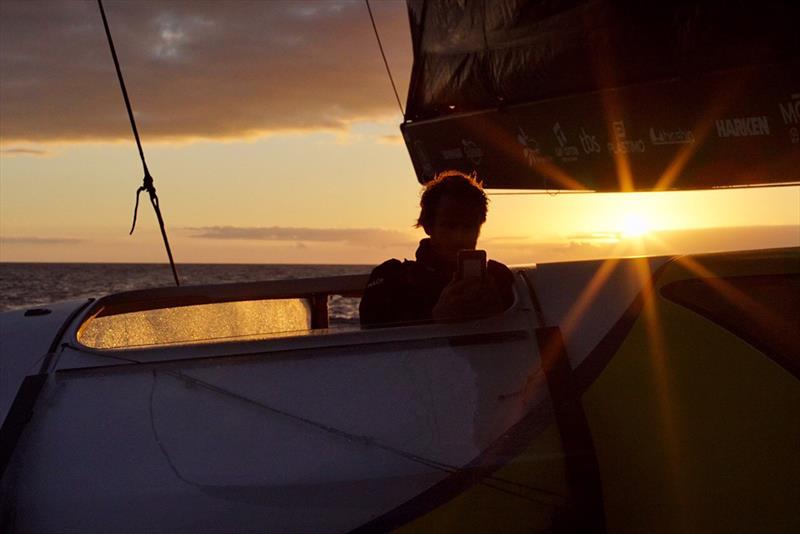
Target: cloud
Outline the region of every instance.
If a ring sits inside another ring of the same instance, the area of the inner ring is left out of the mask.
[[[800,246],[800,225],[759,225],[753,226],[718,227],[654,232],[670,250],[693,252],[699,249],[710,251],[741,250],[795,246]]]
[[[0,243],[7,245],[26,245],[43,246],[56,245],[75,244],[84,242],[87,240],[75,238],[49,238],[27,237],[0,237]]]
[[[4,149],[0,150],[0,153],[13,156],[20,155],[43,156],[49,155],[51,153],[49,151],[42,149],[38,149],[21,147],[15,148]]]
[[[494,236],[482,238],[481,241],[485,243],[489,242],[493,242],[501,243],[505,242],[518,243],[530,242],[533,238],[531,236],[519,234],[520,235],[512,235]]]
[[[687,253],[725,251],[792,246],[800,246],[800,226],[788,225],[758,225],[756,226],[741,226],[694,228],[652,231],[639,237],[629,237],[616,232],[599,232],[587,234],[575,234],[568,237],[570,250],[587,247],[619,254],[642,254]]]
[[[655,231],[638,238],[627,238],[623,235],[618,241],[595,236],[607,234],[603,232],[570,235],[564,240],[533,241],[526,239],[500,241],[492,243],[490,239],[484,241],[491,254],[510,264],[539,263],[558,261],[573,261],[600,258],[651,255],[691,254],[800,246],[800,226],[795,225],[755,226],[697,228]]]
[[[378,142],[382,144],[402,144],[404,139],[399,135],[383,135],[378,138]]]
[[[201,138],[243,138],[274,132],[345,128],[353,122],[396,115],[397,109],[363,2],[220,2],[216,1],[130,2],[105,2],[106,11],[138,125],[143,140],[181,140]],[[5,0],[0,3],[0,98],[3,116],[0,137],[7,141],[40,142],[130,139],[130,129],[97,6],[94,2],[36,2]],[[392,70],[402,92],[410,70],[410,41],[404,3],[398,2],[375,2],[373,9]]]
[[[291,227],[248,227],[215,226],[211,227],[185,228],[183,230],[190,232],[190,237],[204,239],[282,241],[291,241],[296,242],[298,247],[303,246],[308,242],[336,242],[359,246],[376,247],[385,247],[403,245],[412,245],[415,241],[413,236],[398,231],[375,228],[360,228],[342,229]]]
[[[574,242],[614,242],[618,241],[623,237],[621,232],[606,231],[605,232],[578,233],[567,236],[567,239]]]

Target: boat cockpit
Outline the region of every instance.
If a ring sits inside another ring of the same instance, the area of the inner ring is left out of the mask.
[[[229,353],[239,351],[278,351],[403,341],[417,339],[444,339],[467,336],[473,339],[482,332],[512,332],[512,337],[527,337],[534,326],[526,314],[530,307],[526,300],[527,287],[520,272],[514,290],[514,301],[509,308],[497,316],[450,323],[419,322],[375,328],[361,329],[357,315],[359,299],[367,280],[367,275],[351,275],[301,280],[290,280],[159,288],[130,291],[103,297],[90,305],[70,337],[67,350],[92,361],[109,354],[137,361],[148,361]]]

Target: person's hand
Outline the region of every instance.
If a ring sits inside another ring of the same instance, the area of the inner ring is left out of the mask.
[[[431,312],[435,321],[455,321],[488,316],[503,311],[503,303],[497,286],[490,275],[483,278],[473,277],[453,281],[444,288],[437,303]]]

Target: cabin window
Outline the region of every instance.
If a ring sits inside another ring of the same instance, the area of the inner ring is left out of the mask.
[[[118,349],[177,344],[199,344],[226,341],[242,341],[296,335],[309,331],[312,327],[312,315],[309,300],[300,298],[291,298],[215,303],[151,309],[103,316],[103,309],[86,321],[78,331],[78,341],[88,347],[100,349]]]

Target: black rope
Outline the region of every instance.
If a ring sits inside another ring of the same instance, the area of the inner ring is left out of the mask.
[[[405,117],[405,115],[396,86],[391,73],[386,56],[384,52],[377,28],[369,2],[369,0],[365,0],[366,5],[380,51],[395,97],[402,116]]]
[[[139,203],[139,194],[145,190],[149,195],[150,200],[156,214],[162,236],[165,246],[176,285],[180,287],[180,283],[167,235],[152,177],[147,166],[143,150],[128,94],[126,88],[105,12],[103,6],[102,0],[97,0],[115,67],[131,126],[143,167],[144,174],[143,183],[136,191],[136,200],[134,209],[132,226],[129,235],[133,233],[135,228]]]

